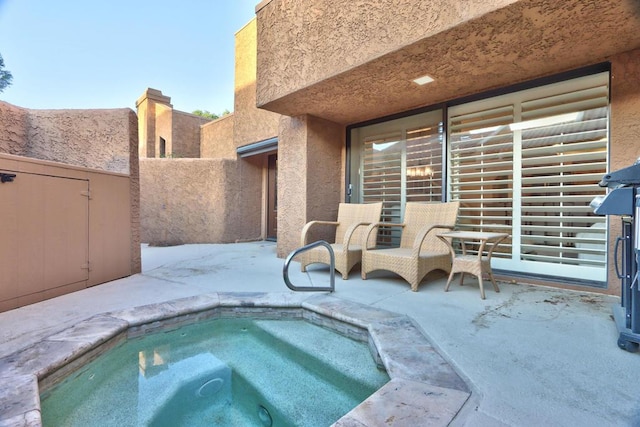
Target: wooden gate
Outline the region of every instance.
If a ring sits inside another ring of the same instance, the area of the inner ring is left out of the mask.
[[[77,179],[0,169],[4,182],[0,183],[0,303],[18,299],[18,305],[23,305],[86,287],[89,274],[88,265],[89,225],[89,180]]]

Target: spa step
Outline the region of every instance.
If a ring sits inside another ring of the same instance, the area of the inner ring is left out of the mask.
[[[355,383],[355,387],[361,391],[360,396],[355,390],[348,390],[345,380],[334,382],[335,378],[327,379],[327,375],[318,375],[331,370],[322,362],[316,361],[312,355],[302,353],[295,356],[298,360],[302,360],[303,364],[296,363],[291,359],[290,346],[274,340],[264,339],[244,348],[242,362],[230,364],[233,374],[232,383],[246,383],[245,387],[252,389],[257,401],[253,406],[263,406],[275,420],[281,420],[286,425],[302,425],[306,426],[327,425],[327,414],[332,423],[363,401],[376,389],[367,388],[363,393],[362,384]],[[329,377],[340,376],[331,373]],[[276,394],[275,389],[279,390]]]
[[[301,366],[282,356],[277,350],[267,345],[255,345],[243,351],[243,362],[231,364],[233,374],[232,381],[234,385],[243,384],[242,388],[254,398],[258,406],[264,407],[273,419],[282,421],[273,425],[321,426],[332,423],[322,423],[318,421],[319,415],[328,416],[332,422],[338,419],[360,403],[352,395],[314,375]]]
[[[276,348],[282,353],[296,360],[304,360],[308,369],[315,369],[315,374],[323,377],[329,382],[339,385],[347,381],[355,381],[364,389],[368,389],[371,393],[389,380],[385,371],[377,368],[373,358],[366,344],[348,339],[334,332],[306,322],[274,320],[259,320],[254,322],[258,330],[254,331],[257,338],[266,343]],[[371,369],[362,369],[369,365]]]

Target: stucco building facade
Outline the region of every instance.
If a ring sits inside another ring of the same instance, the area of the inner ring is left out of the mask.
[[[169,97],[154,89],[147,89],[137,102],[141,139],[145,141],[140,147],[141,203],[141,230],[143,242],[155,245],[171,245],[187,243],[227,243],[275,238],[274,226],[270,232],[268,221],[275,221],[274,215],[268,216],[269,196],[275,189],[274,173],[279,115],[256,108],[256,23],[254,19],[236,33],[236,50],[234,112],[213,121],[204,120],[194,115],[172,109]],[[180,128],[173,126],[172,138],[167,137],[170,121],[179,121],[184,124]],[[165,156],[160,155],[162,140],[165,145]],[[251,149],[253,143],[258,143],[258,149]],[[241,147],[250,147],[242,153]]]
[[[297,2],[266,0],[256,6],[256,19],[236,33],[236,70],[234,114],[200,127],[200,158],[170,161],[143,159],[143,203],[156,218],[147,228],[181,237],[158,236],[158,243],[223,242],[269,237],[270,166],[275,159],[277,190],[277,253],[282,258],[299,245],[300,229],[311,219],[335,219],[338,203],[384,201],[383,220],[400,220],[406,201],[434,202],[460,200],[460,228],[507,232],[512,236],[496,259],[496,268],[505,279],[618,294],[620,285],[614,270],[613,244],[620,231],[619,221],[595,216],[588,206],[592,198],[605,192],[596,185],[603,173],[630,165],[640,154],[640,84],[640,5],[630,0],[607,2],[521,0],[414,2],[335,1]],[[180,211],[178,199],[171,201],[171,189],[148,204],[145,200],[145,169],[152,183],[184,168],[182,182],[194,181],[191,204],[197,214]],[[189,237],[195,223],[201,228]],[[185,224],[169,233],[180,221]]]
[[[144,158],[196,158],[200,156],[200,126],[210,121],[209,119],[173,109],[170,97],[164,95],[159,90],[148,88],[136,102],[137,113],[139,118],[138,132],[140,141],[139,148],[139,157]]]
[[[343,1],[293,2],[270,0],[257,5],[257,107],[283,115],[278,129],[279,167],[279,215],[278,254],[283,256],[298,244],[299,229],[310,219],[329,219],[339,201],[366,202],[375,199],[368,168],[380,168],[376,160],[389,145],[399,142],[409,149],[409,131],[436,129],[420,140],[432,139],[442,149],[435,164],[427,162],[433,190],[413,199],[411,169],[419,167],[408,154],[399,154],[398,179],[403,187],[398,200],[459,200],[468,208],[461,210],[461,223],[469,228],[488,230],[490,224],[513,235],[504,259],[497,260],[501,271],[520,280],[618,293],[618,281],[613,270],[613,242],[619,233],[619,221],[607,221],[608,234],[600,230],[606,220],[588,213],[588,200],[598,193],[596,176],[631,164],[639,156],[640,102],[640,8],[637,2],[623,0],[605,3],[576,1],[557,2],[500,0],[487,2],[431,1],[401,2]],[[482,144],[497,144],[493,154],[468,144],[482,136]],[[504,169],[477,167],[482,162],[494,162],[504,156]],[[412,80],[428,75],[434,81],[420,86]],[[467,149],[477,168],[473,179],[469,159],[463,156]],[[557,144],[572,148],[550,154]],[[550,158],[566,157],[565,163],[552,164]],[[585,106],[572,105],[574,98],[584,98]],[[402,125],[416,117],[423,125]],[[567,122],[534,123],[542,118]],[[542,166],[566,172],[542,172]],[[578,113],[582,119],[576,120],[564,115]],[[385,205],[393,219],[392,207],[395,201]],[[552,126],[575,126],[559,130]],[[598,120],[601,127],[589,127]],[[569,133],[582,136],[567,139]]]

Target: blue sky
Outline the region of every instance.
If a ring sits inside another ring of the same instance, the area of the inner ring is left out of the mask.
[[[84,108],[135,108],[135,101],[147,87],[158,89],[171,98],[174,108],[189,112],[199,109],[219,114],[226,109],[233,111],[234,34],[255,16],[255,7],[259,0],[111,0],[104,1],[79,0],[0,0],[0,53],[4,59],[5,69],[13,73],[13,84],[0,94],[0,99],[18,106],[37,109]]]

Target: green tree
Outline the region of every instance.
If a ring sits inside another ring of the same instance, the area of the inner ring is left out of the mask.
[[[7,87],[11,85],[13,76],[12,75],[9,71],[4,69],[5,66],[4,61],[0,53],[0,93],[2,93]]]
[[[214,113],[211,113],[207,110],[196,110],[192,112],[192,114],[207,118],[214,120],[220,118],[218,117],[221,117]]]

